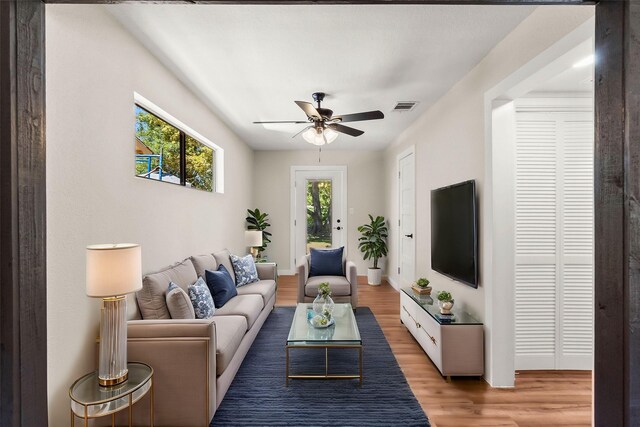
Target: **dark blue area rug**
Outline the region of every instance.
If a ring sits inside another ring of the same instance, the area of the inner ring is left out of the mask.
[[[372,312],[366,307],[358,308],[356,317],[364,348],[364,385],[359,387],[359,380],[319,380],[291,379],[285,388],[285,345],[295,308],[289,307],[278,307],[266,320],[212,421],[211,426],[430,426],[429,422],[412,392]],[[324,373],[324,350],[291,349],[291,373]],[[357,350],[349,349],[337,349],[329,352],[329,370],[331,374],[341,373],[345,374],[358,373]]]

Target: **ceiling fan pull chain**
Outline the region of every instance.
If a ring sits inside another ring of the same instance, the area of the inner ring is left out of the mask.
[[[321,145],[319,148],[319,152],[318,161],[320,164],[321,160]]]

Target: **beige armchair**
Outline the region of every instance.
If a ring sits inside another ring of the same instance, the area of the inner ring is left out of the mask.
[[[358,306],[358,295],[357,272],[355,264],[351,261],[343,261],[343,266],[344,276],[319,276],[309,277],[310,265],[309,267],[310,258],[308,255],[303,258],[303,262],[297,266],[298,284],[298,302],[313,302],[318,293],[318,287],[320,283],[327,282],[330,284],[332,292],[332,299],[337,303],[350,303],[354,309]]]

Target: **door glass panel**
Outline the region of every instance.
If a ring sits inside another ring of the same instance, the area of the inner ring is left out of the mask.
[[[309,253],[311,248],[327,248],[332,247],[332,181],[329,179],[313,179],[307,180],[306,191],[306,219],[307,229],[306,236],[306,252]]]

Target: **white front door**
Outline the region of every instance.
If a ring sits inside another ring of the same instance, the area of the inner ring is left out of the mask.
[[[404,286],[411,283],[416,279],[415,277],[415,172],[414,153],[412,152],[399,159],[399,237],[399,258],[398,262],[399,272],[400,286]]]
[[[303,167],[298,168],[294,167],[292,171],[294,186],[292,194],[293,216],[292,240],[293,252],[292,267],[296,267],[304,256],[309,253],[310,248],[338,248],[347,244],[346,224],[346,167],[332,167],[311,169]]]

